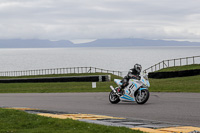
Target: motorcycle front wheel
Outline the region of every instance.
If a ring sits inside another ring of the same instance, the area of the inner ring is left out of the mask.
[[[109,95],[109,101],[113,104],[117,104],[120,100],[118,95],[116,95],[116,92],[115,94],[112,90]]]
[[[135,99],[138,104],[142,104],[146,103],[149,98],[149,94],[150,95],[148,90],[146,89],[142,90],[140,91],[142,92],[138,91],[135,98]]]

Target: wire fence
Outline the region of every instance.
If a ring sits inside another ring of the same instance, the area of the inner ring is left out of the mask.
[[[121,76],[122,76],[122,72],[118,71],[109,70],[93,67],[72,67],[68,68],[61,68],[45,69],[32,70],[18,71],[8,71],[0,72],[0,76],[4,77],[4,76],[8,77],[12,76],[16,77],[17,76],[29,76],[40,75],[44,75],[61,74],[71,74],[88,73],[110,73],[114,75]]]
[[[187,65],[196,64],[200,64],[200,56],[192,56],[192,57],[176,58],[177,59],[164,60],[144,70],[145,73],[152,72],[165,68],[170,67],[180,66]]]
[[[17,71],[6,71],[0,72],[0,76],[4,77],[8,77],[27,76],[44,75],[62,74],[70,74],[87,73],[110,73],[114,75],[121,76],[121,78],[124,74],[124,72],[118,71],[109,70],[93,67],[72,67],[68,68],[62,68],[44,69],[31,70]],[[164,68],[176,66],[180,66],[194,64],[200,64],[200,56],[193,56],[191,57],[179,58],[167,60],[164,60],[144,70],[143,72],[147,73],[149,72],[153,72]]]

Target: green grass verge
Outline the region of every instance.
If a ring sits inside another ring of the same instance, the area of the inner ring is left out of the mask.
[[[198,92],[199,94],[200,90],[200,75],[196,76],[184,77],[173,78],[161,79],[150,79],[151,87],[150,86],[150,91],[157,92]]]
[[[25,112],[16,110],[8,109],[0,109],[0,133],[109,133],[142,133],[144,132],[129,129],[124,127],[114,127],[101,125],[86,123],[87,122],[82,122],[70,119],[61,119],[51,118],[35,115],[37,114],[29,114]]]
[[[200,92],[200,75],[196,75],[198,76],[181,77],[172,78],[162,79],[150,79],[150,81],[151,85],[150,90],[154,92]],[[192,65],[179,66],[173,67],[165,68],[158,71],[155,72],[165,72],[176,71],[191,70],[196,69],[200,69],[200,64],[194,64]]]
[[[5,83],[1,83],[0,86],[0,93],[54,93],[71,92],[109,92],[110,90],[109,86],[112,85],[116,86],[117,85],[113,82],[97,82],[97,88],[92,88],[92,83],[90,82],[59,82],[57,83],[8,83],[10,84]]]
[[[112,81],[116,78],[122,79],[120,78],[123,78],[115,75],[110,74],[109,75],[111,75],[111,82],[97,82],[97,88],[92,88],[92,82],[61,82],[43,83],[0,83],[0,93],[53,93],[72,92],[109,92],[110,90],[109,86],[111,85],[116,86],[116,84]],[[107,75],[109,74],[107,73],[96,73],[94,74],[78,74],[56,75],[38,76],[34,76],[28,77],[30,76],[22,77],[18,77],[20,78],[24,78],[43,77],[52,77],[73,76],[77,76],[96,75]]]
[[[92,83],[90,82],[67,82],[47,83],[0,83],[0,93],[53,93],[74,92],[111,92],[109,85],[117,86],[113,81],[114,78],[120,78],[118,79],[122,78],[117,76],[112,75],[112,81],[110,82],[97,82],[97,88],[92,88]],[[150,81],[151,87],[148,89],[152,92],[200,92],[200,75],[197,76],[185,77],[172,78],[164,79],[149,79]]]
[[[102,75],[111,75],[111,80],[113,80],[115,78],[121,78],[121,77],[114,75],[110,73],[81,73],[83,74],[80,73],[78,74],[57,74],[45,75],[41,75],[27,76],[19,76],[13,77],[15,76],[11,77],[8,77],[0,76],[0,79],[12,79],[27,78],[38,78],[53,77],[59,77],[74,76],[87,76]]]
[[[200,64],[194,64],[192,65],[178,66],[174,67],[170,67],[166,68],[156,71],[157,72],[164,72],[177,71],[190,70],[196,69],[200,69]]]

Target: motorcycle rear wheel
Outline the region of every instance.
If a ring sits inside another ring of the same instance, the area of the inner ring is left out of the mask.
[[[141,91],[141,95],[139,90],[137,93],[135,99],[138,104],[142,104],[146,103],[149,98],[149,94],[150,95],[148,90],[146,89],[142,90]]]
[[[116,103],[120,102],[119,96],[117,94],[116,96],[116,92],[115,94],[112,90],[109,95],[109,101],[113,104],[118,104]]]

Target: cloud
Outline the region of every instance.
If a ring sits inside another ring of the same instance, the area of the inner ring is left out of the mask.
[[[200,5],[200,1],[194,0],[189,1],[185,0],[161,0],[163,1],[155,0],[89,0],[33,0],[1,0],[0,5],[0,38],[35,38],[55,40],[64,39],[86,39],[109,38],[126,38],[131,37],[153,39],[198,39],[200,34],[200,9],[198,6]]]

